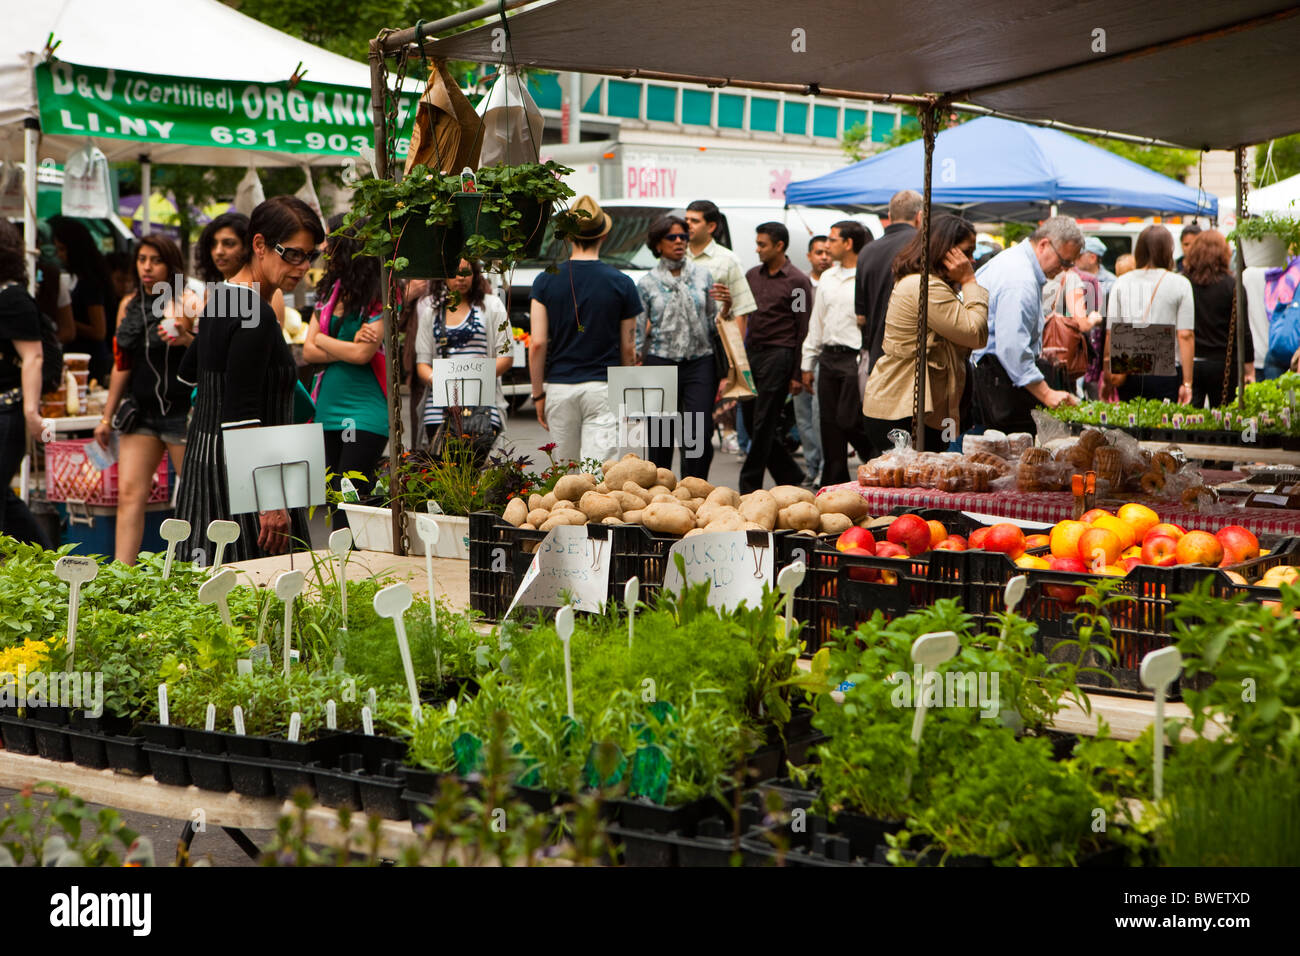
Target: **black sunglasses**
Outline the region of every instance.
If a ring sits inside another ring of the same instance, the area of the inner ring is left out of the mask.
[[[673,233],[665,236],[664,239],[668,241],[688,241],[690,237],[686,234],[678,233]]]
[[[305,251],[294,247],[286,247],[278,243],[274,247],[274,251],[287,263],[293,267],[304,263],[313,264],[321,254],[320,250]]]

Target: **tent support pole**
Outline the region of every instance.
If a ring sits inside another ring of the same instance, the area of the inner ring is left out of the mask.
[[[146,154],[140,154],[139,160],[141,175],[142,210],[141,235],[148,235],[151,231],[152,166],[150,157]]]
[[[928,376],[927,350],[928,326],[928,294],[930,274],[929,252],[931,228],[932,165],[939,113],[950,104],[946,96],[932,101],[921,113],[924,151],[923,198],[921,233],[922,247],[918,310],[916,364],[914,385],[913,446],[917,452],[925,451],[925,398]]]
[[[431,38],[437,33],[446,31],[475,21],[499,16],[508,11],[536,2],[536,0],[494,0],[492,2],[436,20],[425,23],[421,31],[426,39]],[[416,29],[412,27],[382,37],[380,50],[381,54],[393,54],[403,47],[416,42]]]
[[[1235,340],[1232,344],[1236,351],[1234,358],[1237,375],[1237,399],[1239,407],[1244,405],[1244,349],[1245,333],[1248,322],[1244,291],[1244,258],[1239,234],[1234,240],[1235,252],[1235,301],[1234,310],[1236,317]],[[1236,216],[1239,225],[1247,214],[1245,188],[1245,146],[1237,145],[1234,152],[1235,156],[1234,166],[1235,184]],[[1227,405],[1228,396],[1224,395],[1224,401]]]
[[[405,555],[405,545],[402,529],[404,515],[401,500],[400,454],[403,426],[400,409],[401,367],[401,353],[392,293],[393,278],[389,267],[381,265],[381,285],[383,304],[388,396],[389,444],[389,495],[394,504],[392,511],[393,554]],[[369,61],[371,77],[372,112],[374,120],[375,178],[386,179],[389,175],[387,116],[385,110],[386,79],[382,41],[378,38],[370,40]]]
[[[29,117],[24,120],[24,239],[28,281],[28,292],[34,296],[36,291],[36,278],[38,255],[37,205],[38,180],[37,173],[38,163],[37,159],[40,133],[39,120]]]

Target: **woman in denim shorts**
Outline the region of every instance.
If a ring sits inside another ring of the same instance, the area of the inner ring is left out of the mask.
[[[200,304],[184,291],[180,302],[175,299],[176,290],[185,290],[183,261],[179,248],[167,237],[150,235],[139,240],[135,263],[139,282],[134,292],[119,307],[114,345],[115,364],[103,417],[95,430],[95,438],[106,448],[115,429],[120,435],[118,470],[118,505],[115,558],[125,564],[135,564],[142,541],[146,506],[163,453],[168,453],[178,476],[182,468],[192,388],[178,380],[177,374],[187,347],[193,342],[193,323]]]

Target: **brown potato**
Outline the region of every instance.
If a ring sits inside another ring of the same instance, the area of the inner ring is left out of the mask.
[[[692,476],[684,478],[677,482],[678,487],[683,487],[690,491],[694,497],[698,497],[707,498],[710,493],[714,490],[714,486],[708,482],[697,477]]]
[[[625,482],[632,481],[642,487],[650,487],[656,484],[658,469],[653,463],[632,456],[621,461],[615,465],[604,474],[606,484],[613,488],[623,487]]]
[[[677,480],[674,474],[668,468],[657,468],[656,473],[656,484],[665,486],[671,492],[676,488]]]
[[[741,500],[740,497],[734,489],[723,487],[716,487],[706,496],[705,501],[716,503],[721,505],[739,508]]]
[[[603,481],[596,485],[594,490],[599,493],[604,494],[608,494],[610,490],[609,486]]]
[[[820,516],[819,529],[821,533],[834,534],[839,534],[853,526],[852,520],[845,515],[834,513],[827,513]]]
[[[685,533],[684,537],[688,537],[705,533],[705,529],[701,528],[693,528]]]
[[[622,491],[639,497],[644,503],[648,504],[653,496],[643,487],[637,483],[632,481],[626,481],[622,486]]]
[[[604,525],[616,525],[624,523],[622,517],[605,517],[600,523]]]
[[[658,502],[650,504],[644,511],[643,523],[650,530],[665,534],[682,535],[696,526],[695,517],[687,508],[677,503]]]
[[[693,497],[690,492],[690,491],[684,488],[675,488],[672,492],[674,497],[683,501],[690,501]]]
[[[684,504],[681,500],[677,498],[670,493],[660,493],[652,495],[651,503]]]
[[[805,488],[794,485],[780,485],[770,490],[771,494],[776,501],[779,509],[784,509],[798,502],[814,503],[816,497],[814,493]]]
[[[779,510],[774,499],[771,494],[765,491],[756,491],[749,496],[739,509],[742,517],[747,521],[753,522],[761,526],[763,530],[774,531]]]
[[[567,509],[558,509],[553,511],[550,518],[540,526],[539,530],[546,532],[561,525],[581,525],[586,524],[586,518],[580,511]]]
[[[503,513],[503,519],[512,525],[517,527],[526,521],[528,513],[527,505],[521,497],[516,496],[509,500]]]
[[[656,484],[649,487],[648,490],[652,497],[652,501],[655,495],[670,495],[671,491],[665,486],[660,484]]]
[[[610,496],[619,502],[620,506],[624,512],[631,510],[638,510],[644,507],[647,502],[639,495],[619,490],[610,492]]]
[[[554,508],[558,499],[554,493],[555,492],[548,492],[543,498],[540,507],[550,510]]]
[[[821,514],[836,513],[847,515],[851,520],[858,520],[867,515],[868,509],[866,501],[856,492],[849,490],[839,490],[818,495],[815,502]]]
[[[623,517],[624,522],[634,524],[641,524],[644,512],[643,510],[631,510],[624,512]]]
[[[696,513],[698,509],[703,503],[703,499],[692,499],[688,500],[683,500],[679,502],[694,513]]]
[[[529,496],[527,504],[528,510],[531,511],[545,508],[543,495],[534,493]]]
[[[622,518],[622,508],[620,503],[611,496],[600,494],[594,491],[589,491],[584,494],[579,502],[579,508],[590,522],[601,522],[608,518]]]
[[[537,530],[537,526],[527,522],[519,526],[520,530]]]
[[[739,531],[745,529],[746,522],[739,514],[734,512],[718,515],[702,527],[709,532]]]
[[[715,503],[710,503],[706,500],[696,510],[697,519],[707,524],[715,517],[727,514],[733,514],[739,518],[741,513],[735,508],[727,505],[722,505]]]
[[[531,511],[527,514],[527,523],[532,525],[537,528],[550,517],[550,510],[538,508]]]
[[[779,511],[778,517],[781,526],[798,531],[813,530],[819,528],[821,516],[816,506],[809,501],[798,501]]]
[[[554,490],[557,499],[577,502],[587,492],[595,490],[596,481],[588,474],[570,474],[562,477],[557,481]]]

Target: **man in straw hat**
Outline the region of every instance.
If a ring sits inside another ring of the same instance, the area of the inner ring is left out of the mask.
[[[615,455],[617,447],[617,421],[608,403],[607,369],[611,366],[634,364],[635,322],[643,307],[635,283],[614,267],[599,260],[599,250],[612,225],[611,217],[587,194],[576,199],[571,211],[579,216],[569,259],[554,274],[542,273],[532,284],[529,364],[533,398],[539,423],[550,431],[555,447],[552,457],[559,462],[589,458],[604,461]]]

